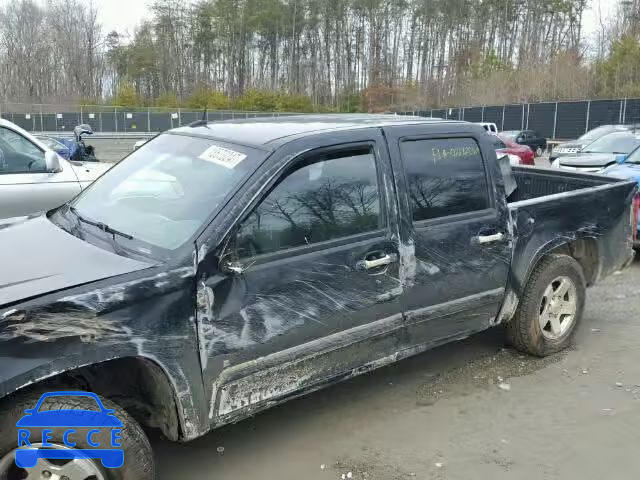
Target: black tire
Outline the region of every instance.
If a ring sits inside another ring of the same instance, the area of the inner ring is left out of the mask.
[[[581,266],[575,259],[566,255],[551,255],[541,260],[531,274],[525,288],[515,316],[506,326],[506,333],[508,342],[517,349],[525,353],[542,357],[558,352],[568,347],[571,343],[576,330],[581,322],[586,294],[586,284]],[[576,291],[576,312],[573,320],[567,331],[558,339],[551,339],[543,335],[539,320],[541,303],[546,288],[557,278],[562,276],[568,277],[573,283]]]
[[[534,153],[535,155],[535,157],[541,157],[543,155],[544,151],[544,149],[540,146],[538,147],[537,147]]]
[[[115,410],[115,415],[122,423],[120,443],[124,452],[124,465],[119,468],[104,468],[99,459],[95,462],[104,478],[110,480],[153,480],[155,476],[153,453],[148,438],[138,423],[123,409],[113,402],[100,398],[105,408]],[[24,414],[24,410],[35,406],[42,392],[37,392],[30,394],[13,397],[4,402],[0,408],[0,459],[16,448],[18,436],[16,423]],[[49,401],[45,401],[39,411],[63,409],[96,409],[96,404],[93,399],[85,397],[70,397],[54,397]],[[74,435],[73,441],[77,443],[77,448],[88,448],[85,431],[91,428],[77,428],[78,435]],[[62,436],[66,428],[53,428],[51,443],[63,444]],[[91,437],[95,441],[109,441],[109,432],[102,432]],[[30,428],[32,440],[41,436],[40,429]],[[0,480],[5,480],[3,474],[0,470]]]

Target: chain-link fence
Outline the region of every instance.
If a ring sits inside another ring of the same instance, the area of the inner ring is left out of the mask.
[[[623,124],[640,123],[640,98],[622,98],[624,99],[572,101],[516,104],[509,105],[461,107],[397,112],[404,115],[413,115],[479,122],[493,122],[502,130],[533,129],[549,139],[565,139],[576,138],[591,129],[604,124]],[[149,135],[191,123],[205,117],[205,112],[191,109],[173,108],[147,108],[100,106],[84,106],[0,103],[0,116],[31,132],[71,132],[77,124],[89,123],[96,133],[127,135]],[[219,121],[232,119],[296,115],[296,113],[211,110],[206,112],[206,120]]]
[[[0,117],[10,121],[31,132],[72,132],[74,127],[82,123],[90,124],[95,133],[122,134],[152,134],[191,123],[205,118],[209,121],[218,121],[241,118],[271,117],[289,115],[295,115],[294,113],[238,111],[208,111],[177,108],[147,108],[100,106],[77,106],[5,103],[0,105]]]
[[[576,138],[599,125],[612,124],[629,124],[640,123],[640,98],[622,98],[624,99],[571,101],[540,103],[532,103],[492,106],[458,107],[452,108],[398,112],[403,115],[413,115],[479,122],[494,122],[500,130],[514,130],[529,129],[538,131],[542,135],[551,139],[569,139]]]

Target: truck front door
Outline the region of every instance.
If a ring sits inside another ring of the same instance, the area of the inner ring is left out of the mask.
[[[211,258],[221,260],[217,266],[203,253],[199,253],[198,290],[198,324],[204,382],[211,396],[210,417],[214,424],[225,423],[292,395],[297,392],[351,374],[383,350],[364,342],[376,333],[402,324],[397,237],[396,203],[390,165],[384,139],[379,129],[368,129],[294,142],[272,155],[233,200],[229,234],[221,242],[221,250]],[[200,246],[208,244],[206,235],[198,242]]]
[[[511,259],[511,238],[507,228],[508,216],[504,194],[501,190],[492,188],[495,184],[489,162],[495,162],[495,155],[483,157],[482,152],[493,153],[488,138],[476,137],[472,134],[446,133],[450,126],[438,126],[394,127],[386,129],[400,202],[403,231],[403,241],[415,255],[415,271],[407,281],[402,303],[410,330],[427,341],[437,343],[489,327],[497,314],[504,296]],[[481,150],[479,142],[488,143]],[[439,129],[442,133],[430,133]]]

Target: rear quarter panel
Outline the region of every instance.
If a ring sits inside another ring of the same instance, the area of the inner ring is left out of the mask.
[[[522,291],[530,272],[543,256],[561,246],[579,239],[593,239],[597,248],[597,266],[591,284],[623,267],[632,254],[632,234],[631,219],[632,199],[637,186],[632,182],[620,182],[569,192],[556,194],[510,204],[510,214],[514,227],[514,255],[510,280],[510,288],[518,297]]]

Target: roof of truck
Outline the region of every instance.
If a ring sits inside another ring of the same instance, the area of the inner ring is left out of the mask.
[[[444,120],[439,118],[421,117],[381,114],[315,114],[311,115],[296,115],[262,118],[248,118],[206,123],[196,122],[190,126],[183,126],[169,132],[213,138],[236,143],[257,146],[267,146],[275,141],[289,137],[335,130],[346,130],[358,128],[379,127],[393,125],[435,123],[460,123],[455,121]]]

